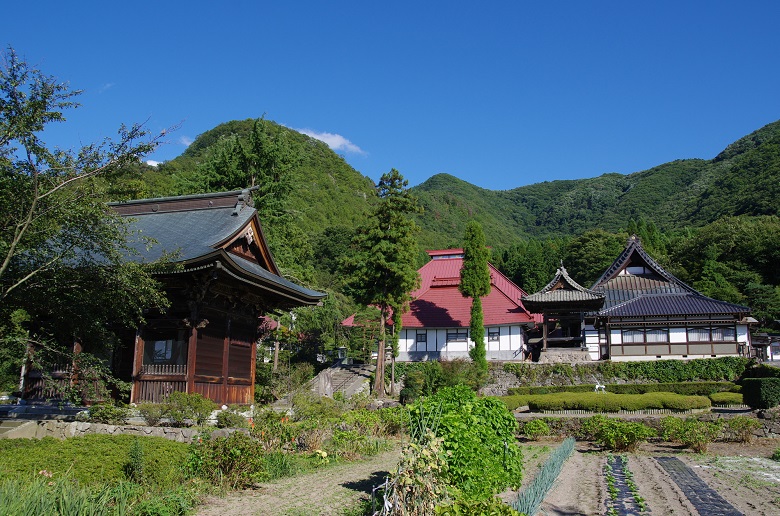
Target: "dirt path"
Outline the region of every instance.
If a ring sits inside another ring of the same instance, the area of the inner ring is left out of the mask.
[[[353,509],[363,500],[369,500],[371,489],[385,480],[386,473],[396,466],[400,457],[400,447],[364,461],[340,464],[302,475],[265,484],[254,490],[246,490],[231,494],[223,498],[208,498],[196,514],[200,516],[288,515],[340,515]]]
[[[603,456],[590,452],[585,448],[578,446],[566,462],[553,488],[548,494],[541,506],[541,513],[549,515],[575,515],[590,516],[603,513],[605,494],[605,490],[602,471]]]

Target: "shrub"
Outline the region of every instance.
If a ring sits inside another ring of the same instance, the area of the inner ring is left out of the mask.
[[[684,421],[680,417],[668,416],[661,419],[660,423],[661,431],[661,437],[664,441],[671,442],[680,442],[683,430]]]
[[[666,440],[673,442],[678,442],[689,447],[698,453],[702,453],[706,452],[709,444],[717,439],[722,430],[722,420],[712,421],[713,422],[701,421],[693,417],[689,417],[684,420],[677,418],[663,418],[661,422],[662,428],[662,437]]]
[[[217,413],[216,420],[216,426],[219,428],[249,428],[248,419],[238,412],[232,409],[228,409],[226,410],[222,410]]]
[[[216,403],[198,393],[186,393],[177,391],[170,394],[166,400],[164,409],[175,426],[184,426],[188,420],[199,426],[203,425],[217,407]]]
[[[607,450],[622,451],[635,451],[641,442],[656,436],[655,430],[641,423],[621,420],[598,415],[582,421],[581,435],[586,438],[591,438],[600,446]]]
[[[545,421],[540,419],[536,419],[527,422],[523,427],[523,433],[530,439],[536,440],[542,437],[550,435],[551,431],[549,426]]]
[[[142,403],[138,405],[137,409],[140,415],[145,421],[148,426],[157,426],[166,414],[166,408],[164,404],[156,403],[150,403]]]
[[[226,485],[234,489],[245,488],[264,479],[264,463],[262,446],[260,442],[240,431],[235,431],[227,437],[220,437],[192,443],[187,463],[190,474],[201,477],[216,485]]]
[[[718,406],[743,405],[744,403],[742,394],[738,392],[719,392],[708,395],[713,405]]]
[[[742,391],[744,402],[752,408],[758,408],[763,409],[775,407],[780,403],[780,378],[769,377],[771,378],[756,378],[744,379],[742,382]]]
[[[502,402],[490,397],[478,398],[472,390],[463,385],[453,387],[448,387],[412,406],[410,410],[412,428],[426,426],[420,422],[433,414],[440,414],[439,418],[430,425],[436,436],[442,438],[444,450],[449,454],[449,467],[446,480],[462,491],[466,499],[484,499],[509,486],[518,486],[522,479],[522,457],[520,449],[515,445],[515,434],[518,423]]]
[[[116,425],[126,424],[129,417],[129,410],[125,407],[112,404],[102,404],[100,405],[95,405],[89,408],[89,419],[91,422]]]
[[[344,411],[343,406],[334,400],[325,396],[321,397],[317,396],[310,392],[302,392],[293,397],[293,417],[296,421],[309,420],[325,420],[340,417]]]
[[[780,448],[775,449],[775,450],[770,458],[775,461],[776,461],[780,462]]]
[[[754,431],[762,427],[762,423],[757,419],[746,416],[737,416],[726,420],[726,427],[730,435],[730,439],[738,442],[749,443],[752,441]]]
[[[706,408],[711,406],[710,400],[702,396],[684,396],[667,392],[660,392],[644,394],[630,394],[592,393],[564,393],[530,396],[528,400],[529,408],[533,411],[585,410],[597,412],[616,412],[622,410],[666,409],[673,410],[686,410]]]

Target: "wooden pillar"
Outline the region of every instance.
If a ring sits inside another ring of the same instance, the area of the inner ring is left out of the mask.
[[[131,403],[137,403],[138,389],[138,377],[141,373],[143,365],[143,356],[145,344],[142,334],[142,327],[139,327],[136,332],[134,347],[134,354],[131,379],[131,394],[130,399]]]
[[[188,347],[186,385],[186,392],[191,393],[195,392],[194,378],[195,374],[197,349],[198,329],[196,324],[190,324],[190,334],[188,342]]]
[[[543,319],[543,346],[542,351],[546,351],[547,349],[548,341],[547,343],[548,337],[548,319],[546,314],[544,314]]]
[[[231,318],[228,318],[225,326],[225,332],[223,340],[222,367],[222,385],[220,397],[217,403],[227,404],[228,400],[228,382],[229,366],[229,350],[232,322]]]

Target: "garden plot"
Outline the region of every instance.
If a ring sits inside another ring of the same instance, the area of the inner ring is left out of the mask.
[[[712,443],[709,454],[701,455],[690,453],[671,445],[643,444],[637,453],[626,453],[627,464],[638,494],[646,504],[647,514],[668,516],[689,515],[742,514],[754,516],[780,515],[780,464],[767,458],[780,443],[772,439],[762,439],[757,443],[750,444],[730,443]],[[603,468],[608,456],[586,443],[579,442],[575,452],[564,465],[555,487],[550,491],[541,507],[540,514],[555,515],[595,515],[608,513],[607,501],[610,497]],[[691,485],[679,486],[655,458],[662,456],[673,456],[696,474],[700,481],[726,501],[719,512],[700,512],[690,498]],[[616,514],[631,514],[617,510]]]

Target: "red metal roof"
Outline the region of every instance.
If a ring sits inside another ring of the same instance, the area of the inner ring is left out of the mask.
[[[469,327],[471,299],[463,296],[458,290],[460,279],[460,270],[463,264],[462,249],[449,249],[445,250],[427,251],[432,260],[419,269],[422,284],[412,295],[410,310],[403,315],[402,323],[404,327],[425,327],[434,328]],[[541,318],[534,316],[525,310],[520,299],[527,294],[489,263],[492,287],[490,294],[482,299],[485,326],[529,323]]]

